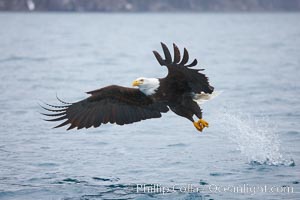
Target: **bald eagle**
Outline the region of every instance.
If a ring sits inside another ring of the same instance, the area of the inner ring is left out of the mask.
[[[189,57],[188,51],[184,48],[182,60],[180,52],[177,46],[173,44],[174,55],[172,59],[170,51],[164,43],[161,43],[165,59],[156,51],[153,52],[158,62],[161,66],[166,66],[168,70],[168,75],[164,78],[149,78],[141,77],[136,79],[131,85],[139,88],[134,88],[124,87],[116,85],[112,85],[88,92],[89,97],[78,102],[72,103],[65,102],[56,97],[63,105],[57,106],[46,104],[48,106],[42,106],[44,109],[54,113],[41,113],[44,115],[55,118],[45,120],[50,121],[58,121],[65,120],[61,123],[53,128],[61,127],[69,124],[68,130],[75,128],[79,129],[83,128],[98,127],[102,124],[113,123],[120,125],[128,124],[152,118],[161,118],[161,113],[165,113],[171,110],[178,115],[186,118],[191,121],[197,130],[201,132],[209,124],[202,117],[202,112],[198,104],[213,97],[214,88],[209,84],[208,79],[201,71],[205,70],[192,68],[198,64],[196,58],[188,65]],[[199,119],[194,121],[194,116]]]

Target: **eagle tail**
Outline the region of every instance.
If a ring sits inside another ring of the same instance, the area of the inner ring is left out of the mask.
[[[222,91],[213,91],[211,94],[202,92],[201,93],[193,94],[193,100],[199,104],[201,105],[202,104],[216,97],[222,93]]]

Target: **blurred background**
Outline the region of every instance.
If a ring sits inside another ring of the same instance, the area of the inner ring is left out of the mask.
[[[70,200],[93,199],[277,199],[300,199],[300,164],[300,55],[300,0],[125,0],[0,0],[0,48],[0,199],[66,199]],[[202,68],[216,90],[223,91],[221,95],[201,106],[204,119],[210,123],[210,127],[200,134],[189,121],[170,112],[159,119],[153,119],[124,126],[104,125],[96,128],[67,131],[63,128],[51,129],[58,124],[42,121],[40,103],[58,104],[56,95],[68,102],[76,102],[89,96],[85,92],[113,84],[131,87],[132,81],[139,77],[165,77],[167,69],[159,65],[151,50],[162,52],[160,42],[166,43],[170,48],[175,42],[182,52],[185,46],[190,54],[190,59],[198,58],[198,68]],[[200,188],[202,192],[181,192],[177,190],[168,194],[136,192],[135,184],[160,184],[166,187],[193,185]],[[277,186],[278,192],[216,192],[208,190],[210,185],[243,187],[244,183],[251,187]]]
[[[0,10],[7,11],[67,11],[86,12],[84,11],[101,12],[156,12],[167,11],[176,12],[180,11],[187,12],[205,12],[209,11],[218,12],[239,12],[246,11],[250,12],[275,11],[300,11],[300,0],[150,0],[152,1],[146,0],[0,0]]]

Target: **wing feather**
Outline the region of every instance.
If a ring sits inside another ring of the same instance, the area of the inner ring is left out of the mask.
[[[102,107],[101,108],[100,106],[96,108],[96,113],[94,119],[94,123],[93,123],[95,128],[100,126],[103,118],[102,112],[103,114]]]
[[[171,63],[172,61],[172,59],[171,54],[169,50],[165,44],[161,42],[161,44],[165,57],[165,62],[167,63]]]
[[[155,102],[152,99],[145,95],[137,89],[113,85],[89,92],[87,93],[92,95],[91,96],[81,101],[71,104],[65,104],[65,102],[59,99],[60,102],[64,104],[64,109],[59,106],[54,107],[57,109],[52,109],[42,106],[42,108],[52,113],[46,113],[44,114],[53,119],[45,119],[48,121],[58,121],[65,120],[60,124],[55,127],[56,128],[70,124],[67,130],[75,128],[80,129],[93,127],[98,127],[102,124],[111,123],[115,123],[119,125],[129,124],[132,123],[147,119],[160,117],[162,112],[166,112],[169,110],[167,106],[163,104]],[[53,107],[49,103],[48,107]],[[53,113],[51,112],[59,112],[57,113]]]
[[[174,43],[173,42],[174,56],[174,63],[179,63],[181,58],[180,52],[176,44]]]
[[[172,62],[167,62],[172,59],[170,52],[165,44],[161,43],[163,51],[165,55],[166,59],[164,61],[157,51],[153,51],[155,56],[158,61],[160,65],[168,67],[168,75],[164,79],[168,79],[167,83],[173,83],[174,87],[178,85],[178,80],[180,80],[182,88],[185,88],[186,92],[190,92],[199,93],[203,92],[208,93],[212,93],[214,89],[209,83],[208,79],[203,73],[199,73],[205,69],[191,69],[197,65],[198,62],[195,58],[190,64],[186,64],[189,62],[189,54],[186,48],[184,48],[183,57],[180,62],[180,52],[176,44],[173,44],[174,54],[174,58]],[[188,87],[184,86],[188,85]]]
[[[184,65],[188,62],[189,58],[189,54],[186,48],[184,48],[184,51],[183,58],[179,65]]]
[[[160,65],[163,65],[161,66],[165,65],[165,62],[161,56],[157,51],[153,51],[154,54],[156,58]]]
[[[58,128],[66,125],[69,124],[69,120],[67,120],[62,123],[54,127],[54,128]]]

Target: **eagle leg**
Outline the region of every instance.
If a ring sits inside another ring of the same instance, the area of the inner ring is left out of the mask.
[[[196,122],[193,122],[193,123],[195,127],[198,131],[202,132],[202,131],[205,127],[209,127],[208,121],[207,123],[204,119],[200,119]]]

